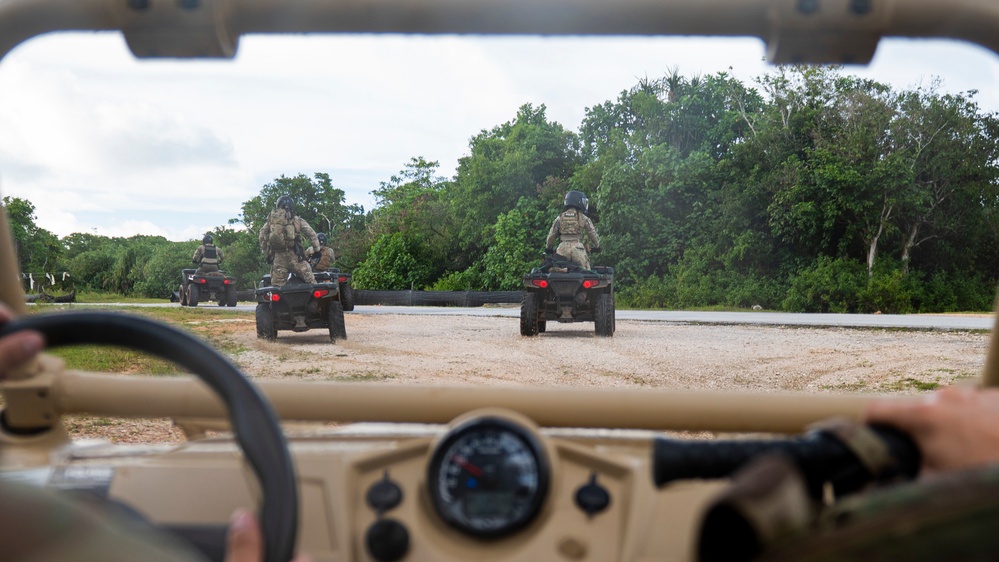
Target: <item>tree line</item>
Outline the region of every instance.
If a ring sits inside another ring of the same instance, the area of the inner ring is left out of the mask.
[[[779,310],[829,312],[922,312],[990,309],[995,294],[999,240],[999,118],[977,106],[974,91],[944,94],[938,81],[901,90],[830,67],[778,67],[747,85],[726,73],[685,77],[674,70],[657,79],[643,79],[614,99],[588,108],[577,133],[547,118],[545,106],[523,105],[512,120],[475,134],[453,177],[440,176],[438,163],[417,156],[372,192],[377,202],[371,211],[347,202],[328,174],[281,176],[243,204],[237,216],[211,233],[226,252],[226,266],[248,289],[267,269],[255,235],[279,196],[288,193],[297,200],[299,213],[318,231],[328,232],[341,268],[352,270],[355,287],[368,289],[517,290],[522,275],[540,263],[544,239],[566,191],[577,188],[589,196],[603,251],[592,261],[615,267],[619,305],[642,307],[762,307]],[[34,225],[34,207],[24,199],[4,198],[24,271],[66,269],[87,290],[160,297],[174,290],[199,241],[171,242],[159,237],[111,238],[79,233],[60,239]]]

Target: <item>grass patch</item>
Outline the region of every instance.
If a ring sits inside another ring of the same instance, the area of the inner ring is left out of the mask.
[[[103,346],[74,346],[50,349],[46,352],[64,360],[68,368],[78,370],[105,373],[132,374],[150,374],[157,375],[181,372],[181,369],[169,362],[144,353],[115,347]]]
[[[359,373],[353,373],[331,376],[329,380],[340,382],[376,382],[390,380],[397,377],[394,375],[382,373],[369,373],[361,372]]]
[[[228,326],[224,321],[241,320],[254,321],[253,312],[239,312],[224,309],[176,307],[75,307],[71,305],[60,305],[50,304],[33,307],[32,313],[45,314],[58,314],[65,310],[82,311],[107,311],[141,316],[173,326],[197,337],[222,353],[231,356],[248,350],[245,346],[235,343],[220,326]],[[183,371],[169,362],[145,353],[112,346],[72,346],[68,347],[48,349],[47,352],[63,359],[70,369],[104,373],[137,374],[165,374]]]
[[[122,295],[110,293],[78,292],[76,295],[76,301],[82,303],[164,303],[170,299],[167,298],[126,297]]]
[[[870,391],[866,382],[858,381],[859,382],[844,383],[833,385],[820,385],[819,388],[823,390],[839,392],[860,393]]]
[[[896,391],[914,390],[921,391],[931,391],[940,388],[939,382],[933,381],[923,381],[910,377],[905,378],[885,386],[885,390]]]

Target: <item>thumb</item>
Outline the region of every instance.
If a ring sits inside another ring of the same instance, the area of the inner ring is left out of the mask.
[[[225,562],[260,562],[263,558],[263,547],[262,532],[254,515],[245,509],[237,509],[232,515],[227,535],[227,544]]]

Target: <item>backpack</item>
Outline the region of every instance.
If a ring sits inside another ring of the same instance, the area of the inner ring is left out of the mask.
[[[277,209],[271,213],[268,220],[270,227],[269,237],[267,241],[271,253],[276,253],[293,251],[295,241],[297,238],[297,224],[293,216],[289,213],[282,209]]]

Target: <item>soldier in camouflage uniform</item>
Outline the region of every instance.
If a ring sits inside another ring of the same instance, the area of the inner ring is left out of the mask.
[[[568,192],[565,197],[563,210],[555,220],[547,236],[545,253],[549,254],[556,253],[567,258],[585,269],[590,269],[590,264],[587,252],[587,241],[591,252],[599,252],[599,240],[594,225],[586,214],[588,210],[588,199],[582,192],[573,190]],[[557,249],[552,249],[556,239],[560,240]]]
[[[901,560],[919,562],[999,559],[999,466],[999,388],[948,387],[916,400],[876,399],[868,403],[863,422],[893,426],[912,437],[921,452],[921,479],[850,495],[826,506],[803,500],[788,491],[805,486],[798,468],[779,455],[758,460],[743,471],[743,493],[740,499],[734,486],[717,499],[724,509],[725,518],[705,518],[700,531],[701,560],[754,560],[768,562],[820,562]],[[740,542],[741,548],[727,545],[736,530],[752,529],[752,540]],[[764,462],[774,466],[781,459],[789,465],[782,475],[771,469],[763,475]],[[857,458],[887,454],[876,447],[867,447],[867,452]],[[788,513],[801,513],[805,508],[815,511],[809,516],[788,517]]]
[[[333,250],[327,246],[328,240],[325,233],[318,233],[317,236],[320,244],[318,248],[311,246],[307,249],[306,253],[311,256],[309,260],[312,265],[313,271],[326,271],[331,268],[335,258]]]
[[[320,243],[316,233],[305,220],[294,215],[294,199],[286,195],[280,197],[275,208],[270,214],[258,237],[261,248],[271,265],[271,283],[275,286],[282,286],[287,283],[290,272],[294,271],[305,283],[315,284],[315,278],[299,242],[299,236],[306,237],[313,247],[319,247]]]
[[[221,249],[213,245],[213,238],[210,234],[206,234],[203,239],[203,243],[196,250],[192,258],[192,262],[199,266],[195,274],[202,275],[219,272],[219,264],[223,261],[224,257]]]

